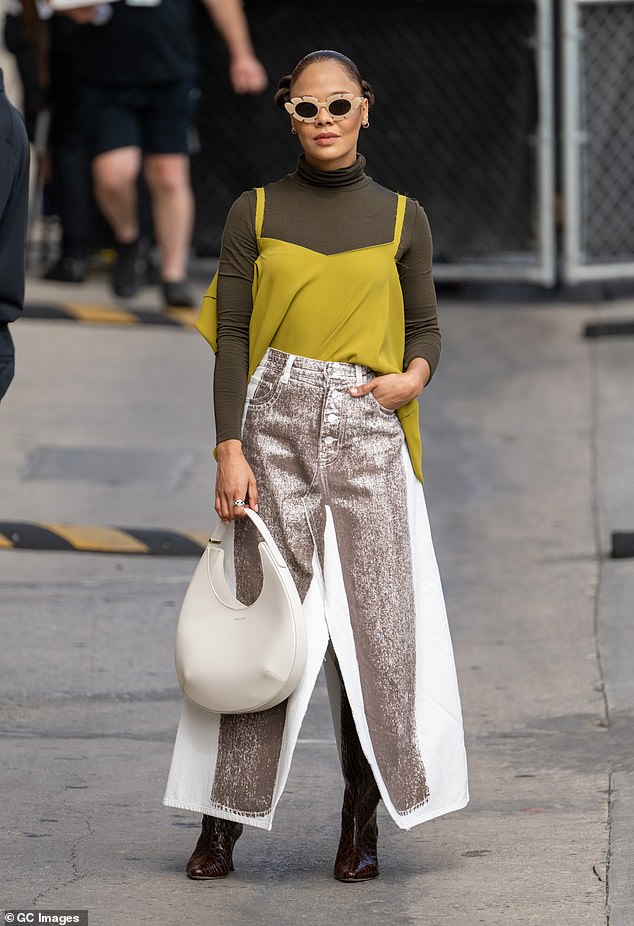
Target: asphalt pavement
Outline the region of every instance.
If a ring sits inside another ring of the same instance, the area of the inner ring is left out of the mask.
[[[324,683],[320,681],[313,697],[273,832],[248,831],[235,847],[236,872],[221,882],[193,883],[183,869],[197,836],[198,817],[160,804],[181,703],[171,653],[179,605],[196,560],[187,557],[15,549],[10,536],[0,536],[0,732],[3,754],[1,770],[0,910],[88,910],[90,924],[332,924],[484,924],[632,926],[634,918],[634,559],[609,559],[611,532],[634,530],[634,337],[584,339],[584,324],[606,318],[634,319],[634,302],[489,301],[455,293],[441,297],[443,352],[438,372],[422,401],[426,493],[446,595],[459,673],[470,767],[471,802],[465,810],[403,833],[380,814],[380,879],[348,886],[332,879],[342,787]],[[147,288],[129,305],[115,306],[103,277],[75,288],[29,280],[27,316],[14,325],[18,374],[0,409],[0,522],[160,528],[197,536],[210,531],[214,471],[211,399],[212,354],[184,315],[175,325],[147,324],[161,313],[157,292]],[[38,306],[70,306],[76,320],[36,318]],[[196,267],[199,296],[212,267]]]

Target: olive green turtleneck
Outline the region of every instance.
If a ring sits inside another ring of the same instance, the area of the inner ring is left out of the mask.
[[[393,238],[396,194],[379,185],[365,174],[365,159],[360,155],[351,167],[328,172],[312,169],[301,156],[296,171],[265,187],[266,201],[262,236],[281,240],[325,254],[341,253],[388,242]],[[218,345],[214,381],[216,440],[239,439],[248,374],[249,341],[254,265],[259,253],[255,227],[256,193],[252,190],[242,194],[231,207],[224,230],[218,277]],[[440,349],[435,292],[431,274],[432,242],[426,215],[417,201],[408,199],[400,245],[395,256],[403,294],[405,317],[405,350],[403,365],[404,370],[415,356],[428,360],[433,373],[437,365]]]

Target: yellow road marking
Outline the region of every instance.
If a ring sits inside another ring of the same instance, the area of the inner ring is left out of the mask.
[[[212,532],[206,533],[205,534],[188,532],[181,532],[182,536],[186,537],[196,543],[200,545],[201,547],[206,548],[210,538]]]
[[[138,320],[133,313],[112,305],[107,305],[75,303],[64,303],[63,307],[71,315],[79,321],[99,324],[104,323],[112,323],[130,325],[137,324]]]
[[[169,307],[164,310],[164,314],[178,322],[184,326],[194,326],[199,310],[186,307]]]
[[[98,552],[105,550],[112,552],[131,553],[145,553],[149,552],[148,546],[137,539],[117,529],[98,525],[86,525],[42,523],[40,526],[57,534],[74,546],[78,550]]]

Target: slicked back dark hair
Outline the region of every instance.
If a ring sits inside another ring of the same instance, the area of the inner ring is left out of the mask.
[[[284,104],[291,99],[290,87],[306,68],[315,63],[330,61],[334,61],[340,64],[354,82],[358,84],[362,94],[367,100],[370,108],[374,103],[375,99],[371,85],[363,79],[357,66],[354,61],[342,53],[334,50],[323,49],[309,53],[298,62],[291,74],[286,75],[280,79],[274,101],[283,110]]]

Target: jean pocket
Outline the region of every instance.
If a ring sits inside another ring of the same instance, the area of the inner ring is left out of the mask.
[[[248,407],[254,409],[268,407],[276,401],[281,391],[282,383],[279,376],[265,371],[261,375],[255,374],[249,383],[247,393]]]
[[[396,410],[386,408],[380,404],[374,396],[372,392],[367,393],[371,403],[379,412],[385,416],[393,416],[396,414]]]

